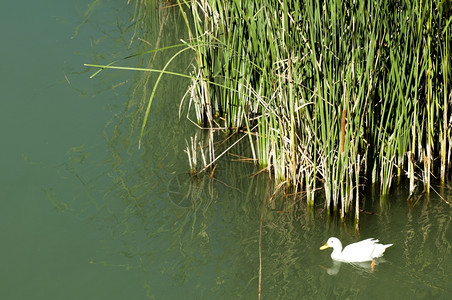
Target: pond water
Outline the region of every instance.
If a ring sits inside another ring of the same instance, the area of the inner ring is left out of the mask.
[[[261,214],[268,181],[268,175],[251,176],[257,171],[253,167],[227,156],[220,160],[213,176],[189,177],[185,143],[199,131],[184,115],[179,119],[179,103],[188,81],[165,76],[152,107],[150,119],[141,150],[136,147],[140,121],[133,121],[134,116],[143,116],[140,101],[144,87],[150,88],[156,77],[134,72],[104,71],[90,80],[94,70],[83,68],[84,63],[108,63],[134,53],[142,52],[146,43],[161,47],[171,45],[186,37],[178,9],[157,10],[145,23],[147,34],[140,43],[134,36],[134,6],[114,1],[82,1],[5,2],[1,15],[3,32],[1,80],[2,100],[0,114],[2,145],[0,160],[1,205],[0,210],[1,246],[0,299],[254,299],[258,298],[260,225],[262,221],[261,253],[262,299],[451,299],[452,237],[452,186],[435,187],[436,193],[407,202],[408,188],[401,183],[382,205],[377,191],[362,194],[365,212],[361,214],[359,233],[351,223],[327,217],[322,205],[308,212],[301,200],[277,198],[266,204],[262,220]],[[319,251],[330,235],[339,237],[345,245],[371,236],[393,245],[372,272],[368,266],[333,263],[330,257],[331,250]],[[189,73],[190,56],[183,56],[174,63],[173,70]],[[155,56],[151,67],[162,67],[173,51]],[[118,64],[132,66],[143,65],[150,56],[122,61]],[[239,144],[234,153],[240,154],[243,146]]]

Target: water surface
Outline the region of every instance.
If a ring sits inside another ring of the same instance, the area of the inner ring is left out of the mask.
[[[258,292],[259,262],[259,228],[268,179],[266,174],[251,176],[257,171],[252,165],[233,161],[234,157],[226,156],[220,160],[212,179],[204,175],[194,178],[187,175],[186,142],[199,131],[184,115],[179,119],[179,103],[188,81],[165,76],[154,102],[142,149],[138,150],[137,134],[140,123],[132,120],[136,116],[142,116],[141,98],[147,99],[156,76],[130,72],[106,71],[89,80],[92,71],[83,67],[83,63],[106,63],[144,50],[144,43],[161,47],[177,43],[186,36],[178,9],[158,11],[149,20],[144,42],[130,42],[134,35],[133,7],[114,1],[41,2],[28,4],[25,9],[17,2],[7,2],[1,17],[7,43],[0,50],[4,59],[1,75],[2,102],[0,112],[2,144],[0,163],[1,203],[0,212],[2,268],[0,298],[8,299],[256,299]],[[351,223],[327,217],[321,203],[311,213],[306,210],[303,198],[286,199],[279,196],[265,206],[262,228],[262,299],[393,299],[397,297],[415,299],[450,299],[452,295],[450,272],[452,266],[451,251],[451,187],[435,188],[438,193],[409,202],[407,188],[402,183],[382,205],[378,192],[362,193],[364,211],[361,215],[359,233]],[[335,265],[329,256],[331,250],[319,251],[329,236],[337,236],[346,244],[370,237],[378,238],[384,243],[393,243],[373,272],[367,267],[345,264]],[[190,56],[184,56],[175,62],[173,70],[189,73]],[[161,67],[172,53],[157,55],[150,63],[152,67]],[[149,63],[150,56],[123,61],[124,65],[140,65]],[[246,144],[240,144],[232,151],[240,155],[246,148]]]

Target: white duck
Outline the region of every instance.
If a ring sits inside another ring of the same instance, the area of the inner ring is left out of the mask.
[[[383,256],[383,254],[388,247],[392,246],[392,244],[388,244],[384,245],[378,243],[379,240],[371,238],[355,243],[351,244],[347,246],[342,250],[342,244],[339,239],[335,237],[328,238],[328,242],[319,249],[322,250],[332,247],[333,251],[330,257],[334,260],[353,263],[354,262],[360,262],[371,261],[374,265],[374,259]]]

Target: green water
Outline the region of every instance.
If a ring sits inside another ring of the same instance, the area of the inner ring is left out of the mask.
[[[133,92],[144,76],[133,72],[105,71],[90,80],[91,71],[84,68],[83,63],[106,63],[142,50],[139,43],[129,43],[133,33],[129,26],[134,8],[115,1],[49,1],[28,3],[8,1],[1,12],[2,46],[0,129],[2,140],[0,163],[0,218],[1,246],[0,299],[256,299],[258,294],[259,256],[259,223],[267,181],[267,175],[250,177],[255,171],[252,166],[232,161],[230,156],[220,161],[213,177],[188,178],[184,141],[198,131],[185,117],[178,118],[179,101],[185,91],[186,81],[166,76],[155,100],[142,149],[138,151],[136,123],[131,122],[140,93]],[[411,204],[407,202],[407,189],[404,185],[394,190],[384,205],[380,205],[378,193],[362,194],[364,209],[375,214],[361,214],[359,237],[352,225],[327,218],[321,205],[312,213],[307,213],[302,202],[277,198],[265,207],[262,236],[262,299],[451,299],[452,282],[450,278],[452,229],[451,187],[436,190],[443,198],[434,193]],[[394,245],[386,251],[385,260],[373,270],[346,264],[334,265],[329,256],[331,250],[319,251],[329,236],[337,236],[346,244],[372,236]],[[172,45],[186,36],[177,9],[151,19],[149,44]],[[174,69],[187,71],[189,58],[183,57],[175,62]],[[161,66],[169,56],[156,56],[153,66]],[[163,19],[168,22],[160,35],[158,21]],[[136,65],[136,59],[123,64]]]

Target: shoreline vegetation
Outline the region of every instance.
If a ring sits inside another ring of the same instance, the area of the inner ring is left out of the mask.
[[[379,184],[381,196],[387,196],[395,179],[409,178],[410,193],[414,193],[417,183],[424,184],[424,192],[429,193],[432,177],[444,184],[452,166],[452,116],[451,61],[452,1],[361,1],[347,2],[331,0],[320,1],[270,0],[233,1],[207,0],[190,1],[182,0],[173,3],[184,19],[190,39],[180,44],[181,50],[175,54],[161,70],[137,70],[160,73],[148,101],[140,138],[140,142],[155,91],[163,74],[186,76],[165,70],[174,57],[187,50],[194,52],[193,71],[189,76],[191,83],[183,100],[188,108],[188,115],[193,112],[198,126],[207,130],[210,137],[205,145],[193,137],[187,142],[187,152],[192,174],[198,173],[198,161],[202,161],[202,171],[210,169],[213,174],[215,161],[226,152],[215,153],[215,132],[226,132],[229,136],[237,134],[238,138],[228,149],[232,149],[236,143],[248,143],[252,161],[276,180],[276,189],[283,188],[285,193],[304,193],[307,205],[313,207],[317,196],[326,200],[327,211],[339,211],[341,218],[354,213],[355,221],[359,220],[360,187],[366,184]],[[86,65],[103,69],[127,69],[112,65]]]

